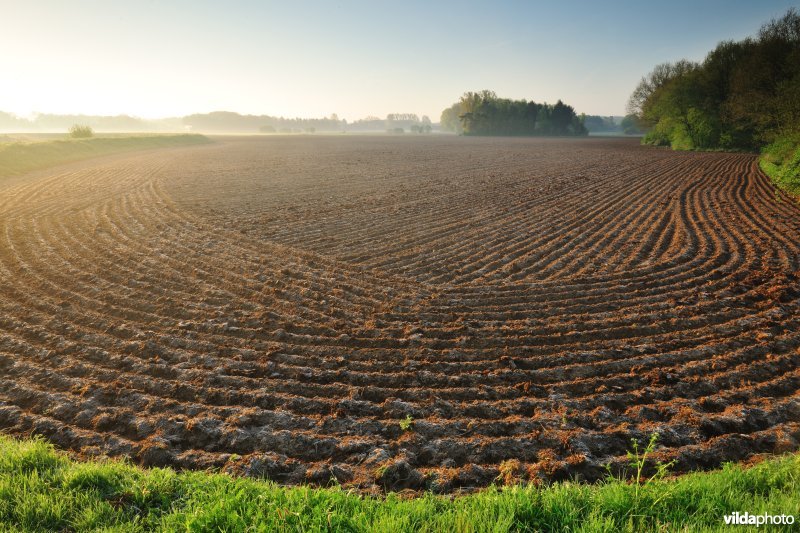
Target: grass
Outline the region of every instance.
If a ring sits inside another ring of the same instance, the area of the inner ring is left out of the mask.
[[[779,188],[797,197],[800,196],[800,135],[781,137],[763,149],[759,163],[761,168]]]
[[[0,143],[0,178],[61,164],[103,155],[138,150],[206,143],[211,141],[202,135],[190,134],[179,134],[175,135],[148,135],[108,136],[78,139],[62,139],[34,141],[20,141]]]
[[[686,475],[673,479],[659,479],[638,485],[612,479],[597,485],[562,483],[542,487],[526,486],[489,489],[476,494],[449,498],[427,494],[413,500],[390,495],[382,499],[362,496],[340,489],[284,488],[267,481],[238,478],[211,472],[178,472],[168,469],[142,469],[120,461],[77,462],[58,452],[44,440],[17,440],[0,435],[0,531],[377,531],[459,531],[724,531],[723,514],[738,512],[800,515],[800,454],[768,460],[750,468],[728,465],[719,471]]]

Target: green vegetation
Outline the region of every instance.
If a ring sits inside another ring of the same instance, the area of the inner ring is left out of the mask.
[[[644,124],[653,128],[645,140],[652,143],[687,149],[711,149],[715,148],[747,150],[758,149],[782,136],[797,133],[800,128],[800,15],[792,8],[784,17],[764,25],[756,38],[748,38],[740,42],[722,41],[700,64],[685,60],[659,65],[638,84],[629,101],[629,111],[634,112]]]
[[[84,139],[52,140],[37,142],[20,142],[0,143],[0,178],[55,165],[110,154],[137,150],[207,143],[209,139],[201,135],[190,135],[158,135],[99,137]]]
[[[94,136],[94,130],[89,126],[75,124],[69,130],[69,137],[77,139],[90,138]]]
[[[656,483],[666,478],[669,472],[669,468],[675,463],[673,462],[664,463],[659,461],[655,465],[655,473],[649,478],[645,479],[643,474],[648,465],[648,459],[655,452],[658,435],[657,433],[653,433],[648,443],[640,453],[639,443],[636,439],[632,439],[632,450],[628,452],[627,456],[631,466],[634,470],[633,481],[634,494],[633,499],[634,507],[639,507],[641,503],[640,495],[643,491],[643,487]]]
[[[413,417],[410,415],[406,415],[406,417],[399,422],[399,425],[402,431],[410,431],[413,427]]]
[[[620,126],[622,129],[623,133],[630,135],[639,135],[645,133],[640,126],[637,116],[633,114],[627,114],[622,120]]]
[[[555,105],[541,104],[532,101],[498,98],[493,91],[484,90],[480,92],[466,92],[459,101],[443,111],[440,119],[442,129],[466,135],[531,136],[584,136],[588,134],[581,117],[577,116],[573,108],[559,100]]]
[[[80,531],[104,529],[118,531],[354,531],[634,531],[665,530],[698,531],[725,531],[723,515],[738,512],[800,515],[800,454],[769,460],[751,468],[729,465],[719,471],[686,475],[675,479],[657,479],[639,485],[613,480],[597,485],[562,483],[549,486],[497,488],[451,499],[428,494],[416,499],[402,499],[391,494],[384,499],[365,497],[341,489],[283,488],[272,483],[204,472],[175,472],[169,469],[141,469],[118,461],[76,462],[57,452],[42,440],[17,441],[0,435],[0,531]],[[513,463],[506,469],[513,473]]]
[[[800,196],[800,133],[792,136],[781,137],[763,149],[760,164],[763,171],[780,187],[793,195]]]
[[[700,64],[685,60],[659,65],[638,84],[629,101],[629,111],[635,114],[641,124],[649,129],[643,142],[680,149],[764,151],[763,169],[781,186],[796,190],[800,175],[795,157],[800,137],[800,14],[792,8],[783,17],[763,25],[757,36],[737,42],[723,41]]]

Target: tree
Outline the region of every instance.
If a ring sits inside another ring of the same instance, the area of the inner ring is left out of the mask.
[[[634,114],[627,114],[622,120],[620,125],[624,134],[630,135],[634,135],[638,134],[643,133],[643,131],[639,124],[637,116]]]
[[[463,131],[461,124],[460,115],[462,114],[461,103],[458,102],[442,111],[440,118],[440,126],[443,130],[461,134]]]
[[[628,108],[637,123],[649,129],[645,142],[670,145],[675,148],[691,148],[758,149],[780,137],[800,133],[800,15],[792,8],[783,17],[765,24],[756,37],[737,41],[721,41],[700,64],[684,60],[659,65],[639,82],[629,99]]]
[[[521,100],[515,100],[500,98],[492,91],[485,90],[480,92],[466,92],[457,103],[442,112],[442,125],[444,129],[457,130],[455,124],[460,124],[460,131],[466,135],[586,135],[587,131],[581,118],[577,116],[573,108],[560,101],[554,106]]]
[[[654,94],[665,86],[671,81],[681,76],[697,67],[697,64],[687,60],[681,60],[675,63],[665,63],[658,65],[646,76],[642,78],[629,99],[627,107],[630,114],[635,114],[641,117],[646,114],[646,106],[651,100]]]

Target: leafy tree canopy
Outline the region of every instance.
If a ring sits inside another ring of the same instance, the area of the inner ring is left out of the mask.
[[[583,118],[578,116],[573,108],[560,100],[553,105],[531,101],[500,98],[493,91],[486,90],[479,92],[466,92],[459,101],[443,111],[440,122],[443,129],[466,135],[533,135],[582,136],[588,133],[583,123]]]
[[[763,26],[756,36],[739,41],[723,41],[699,63],[684,60],[659,65],[640,81],[630,97],[627,110],[636,116],[637,121],[649,129],[645,142],[685,149],[758,149],[780,138],[800,134],[800,16],[793,7],[782,18],[771,21]]]

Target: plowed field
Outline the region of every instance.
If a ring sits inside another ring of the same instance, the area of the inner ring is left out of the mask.
[[[288,483],[340,483],[365,490],[430,488],[440,491],[486,486],[499,477],[510,480],[602,477],[604,464],[622,465],[632,437],[643,440],[658,431],[660,459],[675,459],[674,471],[708,468],[755,454],[797,450],[800,434],[800,208],[776,192],[749,154],[673,152],[639,146],[635,140],[591,139],[575,140],[314,136],[219,139],[216,144],[104,158],[0,182],[0,429],[18,435],[38,434],[82,455],[128,456],[144,464],[193,468],[218,467]]]

